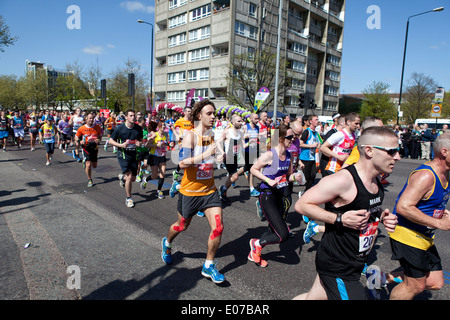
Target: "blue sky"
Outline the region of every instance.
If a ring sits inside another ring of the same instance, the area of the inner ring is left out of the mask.
[[[65,65],[77,61],[80,65],[89,66],[98,63],[104,76],[108,76],[113,70],[124,66],[124,62],[129,57],[139,61],[143,69],[149,72],[150,64],[150,26],[136,22],[140,19],[154,23],[154,0],[125,1],[116,0],[0,0],[0,13],[5,19],[13,35],[17,35],[19,40],[0,55],[0,74],[13,74],[20,76],[24,74],[25,60],[40,61],[59,69],[64,69]],[[449,1],[441,0],[347,0],[345,20],[341,83],[341,94],[359,93],[374,81],[381,81],[389,84],[392,92],[399,92],[406,24],[408,16],[447,5]],[[404,86],[413,72],[423,73],[431,77],[441,86],[450,89],[450,65],[448,61],[450,46],[450,5],[442,12],[427,14],[410,19]],[[67,26],[67,21],[73,14],[65,12],[71,4],[80,7],[81,29],[70,30]],[[372,12],[367,13],[368,6],[377,5],[380,10],[380,29],[368,29],[367,20],[371,18]]]

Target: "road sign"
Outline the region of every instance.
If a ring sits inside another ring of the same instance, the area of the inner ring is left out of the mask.
[[[441,116],[442,104],[438,104],[434,103],[436,104],[432,104],[431,117],[439,117]]]

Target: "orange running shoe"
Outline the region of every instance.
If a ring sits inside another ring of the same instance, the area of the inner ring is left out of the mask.
[[[256,239],[251,239],[250,242],[250,252],[248,256],[248,260],[249,260],[256,263],[257,265],[261,267],[265,267],[268,265],[267,261],[263,260],[261,257],[261,253],[262,247],[260,246],[258,246],[254,243],[258,240]]]

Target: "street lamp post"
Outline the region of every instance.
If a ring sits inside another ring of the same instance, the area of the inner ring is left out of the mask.
[[[444,7],[439,7],[432,10],[427,11],[417,14],[408,17],[407,22],[405,40],[404,50],[403,59],[402,70],[400,87],[399,100],[397,111],[397,124],[399,124],[399,114],[401,105],[402,95],[402,91],[404,74],[405,60],[406,56],[407,44],[409,25],[409,20],[410,18],[429,13],[434,12],[439,12],[444,10]]]
[[[150,108],[153,108],[153,37],[154,29],[153,24],[149,23],[140,19],[139,18],[138,23],[142,23],[150,25],[152,27],[151,40],[151,56],[150,75],[150,98],[151,104]]]

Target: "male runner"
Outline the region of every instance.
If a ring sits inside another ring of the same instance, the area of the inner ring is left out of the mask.
[[[18,146],[19,151],[21,147],[24,139],[24,121],[22,115],[17,111],[16,111],[13,118],[12,119],[12,126],[14,130],[14,137]]]
[[[2,151],[6,151],[7,138],[9,137],[10,123],[10,121],[8,117],[7,119],[6,113],[3,109],[0,113],[0,143],[4,144],[3,145],[2,149],[4,150]]]
[[[137,173],[137,156],[136,147],[141,146],[143,135],[143,131],[142,127],[135,123],[135,110],[127,110],[125,114],[125,122],[115,128],[109,140],[109,144],[118,148],[118,161],[123,173],[119,174],[120,185],[125,187],[126,195],[126,206],[130,208],[134,207],[134,203],[131,196],[132,184],[135,181]]]
[[[214,155],[216,151],[216,144],[213,140],[213,128],[215,116],[215,107],[213,103],[205,99],[193,105],[193,119],[196,125],[193,130],[188,131],[183,140],[179,160],[180,168],[185,170],[181,184],[178,205],[178,219],[169,229],[167,236],[162,239],[162,259],[167,265],[172,263],[171,249],[173,240],[190,225],[192,218],[199,210],[204,212],[211,229],[208,239],[206,260],[202,269],[202,275],[211,279],[216,283],[222,283],[226,278],[219,273],[213,260],[219,247],[223,230],[222,213],[222,204],[214,182]]]
[[[444,284],[444,278],[441,260],[434,242],[435,233],[436,229],[443,230],[450,230],[450,211],[446,209],[450,191],[449,180],[450,160],[450,134],[439,135],[433,145],[435,157],[432,161],[423,164],[411,173],[404,187],[398,197],[394,212],[398,217],[398,225],[393,233],[390,233],[393,260],[399,260],[404,274],[404,281],[396,286],[391,292],[390,299],[411,300],[424,290],[440,290]]]
[[[378,225],[381,221],[389,232],[394,231],[398,218],[387,209],[382,210],[382,203],[384,195],[384,190],[377,177],[381,173],[391,173],[395,164],[400,159],[397,135],[390,129],[382,127],[371,127],[363,131],[358,143],[358,147],[362,156],[357,163],[329,176],[322,178],[318,184],[306,192],[298,201],[295,206],[296,211],[307,216],[313,220],[325,222],[326,229],[318,248],[316,256],[316,267],[318,274],[309,292],[296,297],[296,299],[318,300],[329,299],[355,300],[368,299],[365,289],[360,282],[361,274],[373,245],[377,234]],[[325,203],[325,208],[320,207]]]
[[[89,113],[86,118],[86,124],[80,127],[77,131],[75,138],[75,142],[79,148],[81,146],[84,158],[83,159],[83,163],[85,167],[85,171],[88,179],[88,187],[92,187],[94,185],[92,179],[91,173],[92,169],[97,167],[98,157],[98,146],[100,143],[102,136],[102,130],[99,124],[95,124],[95,113]]]

